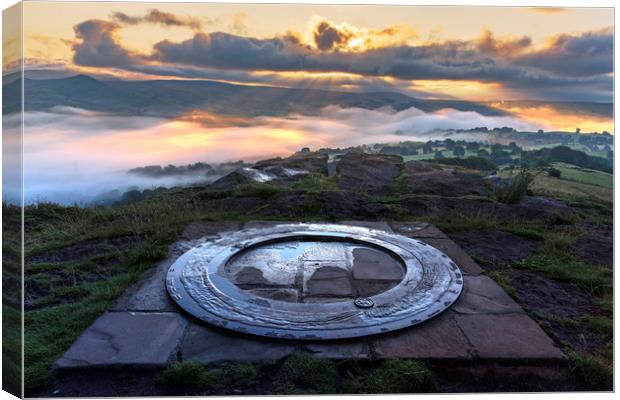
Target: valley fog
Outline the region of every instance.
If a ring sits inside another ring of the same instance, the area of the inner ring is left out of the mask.
[[[284,118],[256,117],[250,126],[213,126],[212,122],[173,120],[151,117],[115,116],[67,107],[56,107],[46,112],[29,112],[25,114],[24,143],[24,177],[26,190],[24,197],[26,203],[53,202],[64,204],[92,202],[105,193],[116,190],[122,192],[133,188],[148,189],[213,181],[217,176],[206,177],[203,173],[192,176],[152,178],[126,173],[131,168],[150,165],[183,165],[200,162],[216,165],[222,162],[239,160],[252,161],[272,157],[290,155],[304,146],[314,150],[326,147],[346,147],[364,144],[440,139],[444,136],[432,132],[439,129],[468,129],[481,126],[492,127],[510,126],[518,130],[538,130],[539,125],[511,116],[491,117],[476,113],[446,109],[433,113],[426,113],[414,108],[396,112],[389,108],[370,110],[330,106],[323,109],[319,116],[292,115]],[[7,192],[4,199],[8,199],[15,194]],[[15,118],[7,124],[20,122]]]

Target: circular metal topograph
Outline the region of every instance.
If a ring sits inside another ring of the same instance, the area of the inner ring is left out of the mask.
[[[177,260],[168,271],[166,285],[170,296],[187,312],[208,323],[239,332],[277,338],[315,340],[350,338],[376,334],[412,326],[439,314],[455,302],[463,289],[463,279],[459,267],[442,252],[420,241],[384,231],[352,226],[325,224],[284,224],[271,227],[223,233],[218,238],[191,249]]]

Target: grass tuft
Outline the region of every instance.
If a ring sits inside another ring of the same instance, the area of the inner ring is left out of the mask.
[[[352,379],[346,383],[345,388],[346,393],[365,394],[408,393],[412,393],[431,392],[437,389],[437,384],[433,373],[425,367],[422,363],[412,360],[388,360],[377,368],[358,377]]]
[[[295,354],[285,360],[278,372],[275,384],[277,394],[326,394],[335,393],[338,373],[335,363],[330,360],[315,358],[306,354]]]

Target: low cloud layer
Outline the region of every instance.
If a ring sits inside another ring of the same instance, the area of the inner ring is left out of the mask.
[[[531,98],[564,98],[576,100],[591,92],[611,99],[613,84],[613,32],[610,27],[595,31],[559,35],[550,39],[545,47],[535,47],[527,35],[519,37],[496,37],[491,31],[484,31],[480,37],[472,40],[449,41],[409,45],[393,39],[406,29],[399,27],[389,27],[383,30],[365,31],[324,20],[317,20],[308,43],[299,32],[289,32],[277,37],[267,38],[254,38],[231,33],[198,31],[189,39],[178,42],[164,40],[155,44],[150,54],[135,54],[125,48],[119,39],[118,31],[122,24],[140,23],[151,18],[159,23],[176,24],[187,24],[193,29],[199,26],[171,15],[164,18],[153,10],[144,17],[130,17],[120,13],[115,14],[114,21],[94,20],[86,21],[74,27],[78,41],[74,46],[74,62],[78,65],[117,68],[130,71],[164,75],[193,76],[213,69],[252,72],[336,72],[351,73],[366,77],[385,77],[406,80],[460,80],[499,84],[504,88],[529,93]],[[411,37],[415,33],[409,32],[402,37]]]
[[[387,109],[373,111],[354,108],[345,109],[331,106],[324,109],[321,115],[312,117],[294,115],[284,118],[256,117],[254,125],[210,128],[191,122],[139,117],[121,117],[94,113],[83,110],[62,108],[47,112],[25,113],[26,131],[24,146],[24,170],[26,186],[25,202],[51,201],[65,203],[91,201],[101,194],[116,189],[124,191],[136,186],[143,189],[184,184],[204,180],[202,176],[183,178],[151,179],[131,176],[124,172],[131,168],[147,165],[187,164],[197,162],[217,163],[241,159],[251,161],[276,156],[286,156],[302,148],[345,147],[367,143],[377,143],[410,140],[428,140],[436,135],[431,132],[436,129],[510,126],[520,129],[535,129],[536,125],[511,117],[486,117],[476,113],[445,110],[435,113],[426,113],[413,108],[399,112]],[[85,135],[86,127],[98,127]],[[5,127],[10,128],[10,120]]]

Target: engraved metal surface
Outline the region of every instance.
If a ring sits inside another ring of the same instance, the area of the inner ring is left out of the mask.
[[[456,264],[440,251],[420,241],[380,230],[332,224],[284,224],[271,227],[229,232],[192,249],[179,258],[169,269],[166,284],[170,296],[185,310],[205,322],[239,332],[278,338],[318,340],[357,337],[381,333],[414,325],[437,315],[454,303],[462,291],[463,281],[461,272]]]

